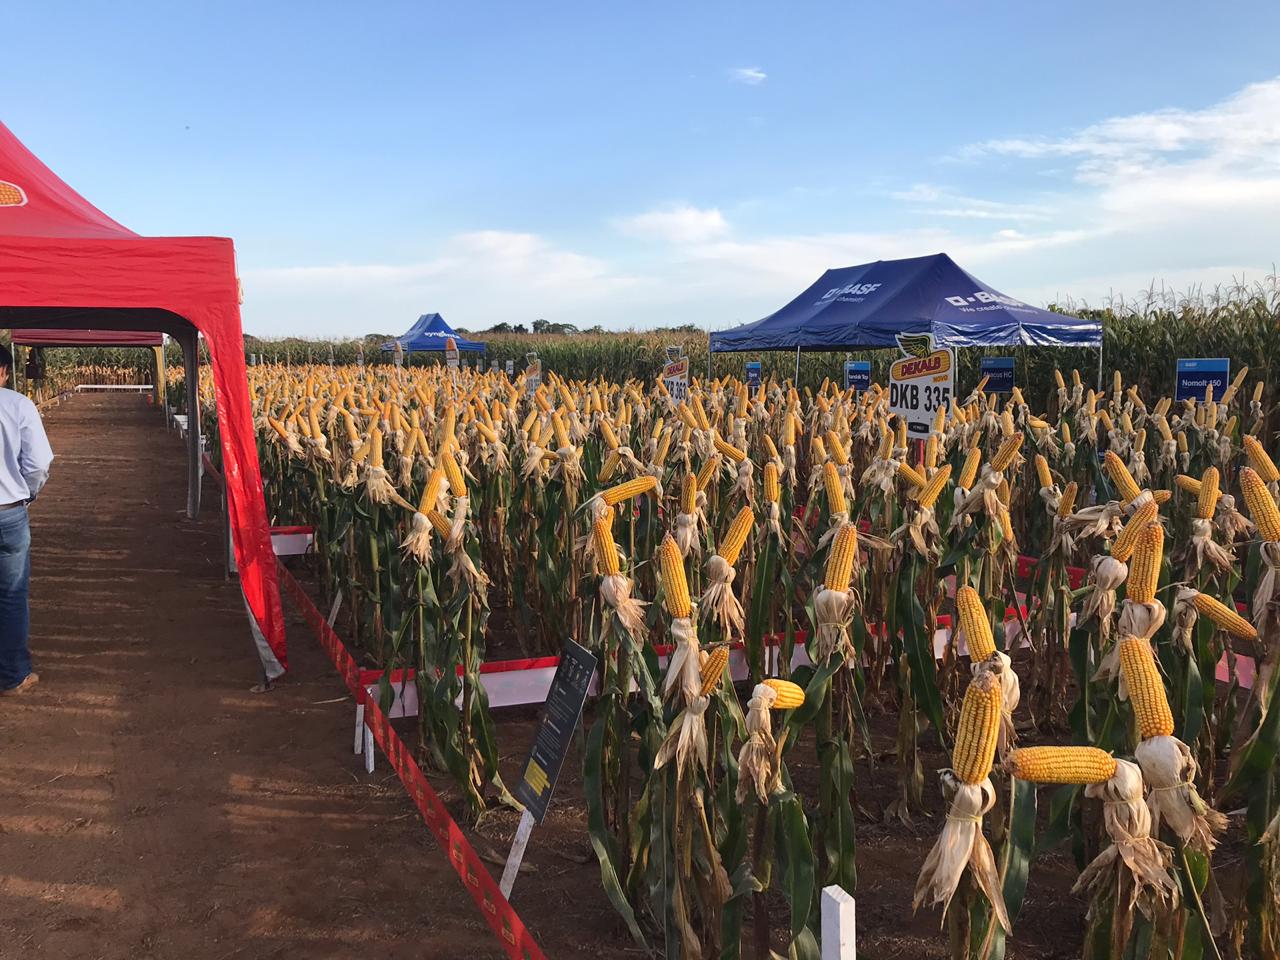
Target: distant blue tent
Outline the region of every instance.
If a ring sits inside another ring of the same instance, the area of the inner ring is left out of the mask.
[[[395,340],[383,343],[381,347],[382,351],[391,351],[395,349],[396,343],[400,343],[405,352],[425,352],[429,351],[444,352],[447,338],[453,338],[459,351],[472,352],[484,352],[486,348],[483,342],[467,340],[456,332],[447,323],[439,313],[423,314],[407,332]]]
[[[1018,345],[1101,348],[1102,324],[1037,308],[1000,293],[960,268],[946,253],[926,257],[881,261],[827,271],[806,291],[776,312],[756,322],[709,335],[711,352],[735,352],[781,350],[826,351],[894,347],[898,333],[933,333],[935,347],[989,347]]]

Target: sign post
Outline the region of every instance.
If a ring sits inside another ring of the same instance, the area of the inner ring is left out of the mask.
[[[534,393],[542,383],[541,363],[536,353],[531,352],[526,355],[526,372],[525,387],[527,393]]]
[[[851,360],[846,360],[844,366],[844,385],[846,391],[852,388],[861,393],[869,389],[871,384],[871,361]]]
[[[688,395],[689,369],[689,361],[687,357],[681,357],[665,364],[662,373],[662,378],[673,402],[677,404],[686,400]]]
[[[460,352],[454,339],[450,337],[446,339],[445,350],[446,367],[453,371],[458,371],[460,364]]]
[[[405,356],[403,345],[398,339],[395,343],[394,352],[394,363],[396,367],[403,367]]]
[[[1175,401],[1204,400],[1207,387],[1212,387],[1214,398],[1221,398],[1227,387],[1230,377],[1230,358],[1178,358],[1176,362],[1176,378]]]
[[[1012,393],[1015,385],[1014,357],[983,357],[980,361],[980,375],[988,378],[985,391],[989,393],[999,393],[1003,394]]]
[[[755,395],[761,387],[762,377],[762,365],[760,361],[749,361],[745,363],[745,378],[748,391],[750,395]]]
[[[890,366],[890,413],[900,415],[906,422],[909,433],[921,439],[929,434],[938,409],[948,406],[954,390],[954,352],[948,348],[934,348],[932,333],[917,334],[897,334],[897,340],[903,356]]]
[[[509,898],[534,824],[543,822],[574,731],[577,726],[597,661],[596,655],[567,638],[548,693],[540,723],[520,780],[513,793],[525,808],[500,883],[501,894]]]

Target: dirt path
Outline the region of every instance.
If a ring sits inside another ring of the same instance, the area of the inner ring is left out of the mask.
[[[207,483],[205,519],[195,524],[184,519],[185,469],[181,442],[139,398],[85,396],[51,412],[46,421],[57,458],[47,490],[33,510],[33,653],[44,682],[32,697],[0,700],[0,957],[158,958],[499,957],[491,935],[386,766],[367,779],[350,753],[352,710],[330,665],[292,620],[292,681],[265,698],[247,693],[256,669],[238,588],[222,576],[215,490]]]

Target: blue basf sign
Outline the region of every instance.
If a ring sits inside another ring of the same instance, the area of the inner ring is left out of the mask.
[[[871,382],[871,361],[846,360],[844,370],[845,389],[854,388],[859,392],[864,392],[870,388]]]
[[[761,362],[757,361],[749,361],[745,363],[745,379],[750,393],[753,394],[757,392],[761,384]]]
[[[1230,374],[1230,358],[1178,358],[1176,365],[1176,381],[1175,400],[1180,401],[1191,399],[1203,400],[1207,386],[1212,386],[1214,399],[1220,399],[1228,385]]]
[[[984,391],[990,393],[1011,393],[1015,387],[1014,366],[1014,357],[982,357],[980,361],[980,374],[989,378]]]

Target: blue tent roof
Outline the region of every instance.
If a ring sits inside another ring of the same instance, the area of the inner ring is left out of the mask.
[[[395,340],[382,344],[381,349],[385,351],[393,351],[398,341],[406,352],[445,351],[446,339],[453,337],[459,351],[484,352],[486,348],[483,342],[467,340],[452,329],[439,313],[429,313],[421,316],[407,332]]]
[[[835,350],[894,347],[897,333],[932,333],[936,346],[965,347],[1024,345],[1067,347],[1100,347],[1102,324],[1036,308],[1000,293],[960,268],[947,254],[876,262],[826,271],[813,285],[780,310],[756,322],[710,335],[712,352],[784,350]]]

